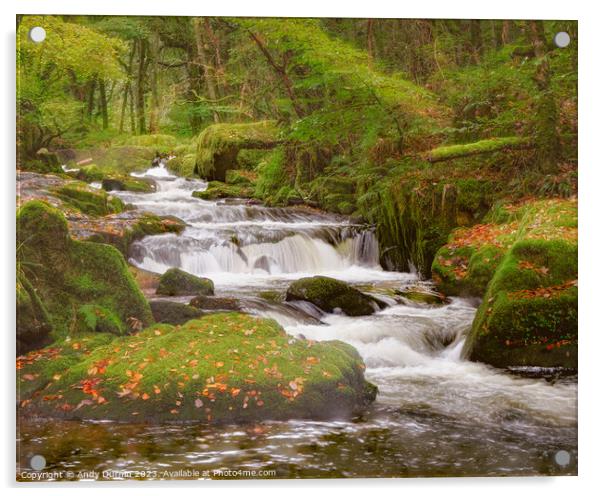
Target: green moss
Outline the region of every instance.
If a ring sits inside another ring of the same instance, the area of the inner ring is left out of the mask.
[[[160,277],[158,287],[156,293],[160,295],[174,296],[181,295],[201,295],[205,296],[214,294],[214,284],[210,279],[195,276],[184,271],[178,268],[170,268]]]
[[[101,181],[106,176],[106,172],[101,170],[96,164],[92,164],[82,167],[74,174],[79,180],[90,183],[90,182]]]
[[[177,140],[174,136],[162,134],[151,134],[147,135],[131,136],[125,143],[125,145],[153,148],[160,153],[167,153],[172,151],[177,144]]]
[[[153,182],[144,178],[136,178],[131,176],[121,175],[107,175],[102,180],[102,188],[106,191],[126,191],[141,192],[145,193],[154,191],[155,187]]]
[[[278,144],[279,130],[274,120],[248,123],[224,123],[211,125],[201,132],[197,140],[196,167],[198,174],[211,180],[225,181],[226,170],[237,168],[237,155],[241,149],[263,149],[272,148]]]
[[[503,150],[519,149],[529,145],[529,139],[521,137],[500,137],[496,138],[487,139],[472,143],[443,146],[431,150],[427,155],[427,159],[432,162],[447,160],[479,154],[497,152]]]
[[[223,198],[250,198],[253,194],[253,188],[246,185],[232,184],[228,184],[218,181],[210,181],[208,184],[207,189],[202,191],[194,191],[192,194],[193,197],[205,200],[213,200]]]
[[[168,162],[168,168],[174,173],[179,176],[184,177],[192,177],[194,174],[196,155],[193,153],[187,153],[182,155],[176,155],[176,157],[172,159]]]
[[[479,308],[464,350],[472,359],[498,366],[520,365],[577,367],[577,307],[578,303],[577,278],[577,249],[576,202],[569,200],[548,200],[527,203],[512,210],[514,221],[507,225],[515,226],[510,234],[506,233],[503,238],[507,244],[500,247],[500,261],[492,267],[496,270],[487,287],[483,302]],[[476,254],[484,248],[478,248],[478,238],[474,238]],[[489,273],[482,275],[484,281]]]
[[[123,211],[124,205],[120,199],[109,195],[104,191],[100,190],[96,190],[81,182],[69,182],[53,190],[52,193],[64,202],[70,207],[75,209],[87,215],[98,216],[106,215]]]
[[[203,314],[201,311],[193,306],[181,303],[164,300],[154,300],[149,303],[156,323],[163,323],[175,325],[180,325],[185,323],[190,320],[200,318]]]
[[[288,196],[285,200],[283,188],[289,187],[289,192],[293,186],[292,181],[287,171],[285,161],[285,152],[282,147],[278,147],[271,152],[258,166],[258,177],[255,190],[255,196],[263,200],[269,205],[282,205],[284,201],[288,201]]]
[[[254,186],[257,179],[257,177],[255,173],[249,171],[238,169],[233,169],[226,171],[226,178],[225,182],[230,185],[249,186]]]
[[[29,201],[17,211],[17,242],[19,247],[18,258],[33,286],[48,310],[53,328],[53,337],[63,336],[76,329],[77,313],[81,306],[89,304],[99,305],[117,316],[125,328],[132,330],[154,322],[148,304],[134,281],[120,252],[112,246],[98,243],[77,241],[70,238],[65,218],[60,211],[41,201]]]
[[[308,301],[325,311],[332,312],[336,309],[340,309],[349,316],[371,315],[378,308],[378,304],[375,299],[350,286],[346,283],[332,278],[321,276],[314,276],[300,279],[291,284],[287,290],[286,297],[287,301],[301,300]]]
[[[68,360],[62,355],[65,345],[54,359],[44,361],[49,368],[54,360],[64,360],[62,373],[44,384],[44,396],[33,394],[34,388],[22,389],[19,399],[26,412],[56,417],[142,421],[189,420],[204,422],[236,422],[269,419],[309,418],[316,419],[349,417],[375,398],[375,388],[364,380],[364,365],[356,350],[343,342],[315,342],[291,339],[276,322],[241,314],[215,314],[191,321],[177,328],[167,325],[156,325],[136,335],[113,339],[109,345],[97,347],[79,361]],[[26,364],[18,378],[19,385],[26,385],[30,370]]]

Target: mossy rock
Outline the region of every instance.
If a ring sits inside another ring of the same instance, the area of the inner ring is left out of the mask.
[[[376,299],[363,293],[344,282],[333,278],[321,276],[301,278],[292,283],[287,290],[286,295],[286,301],[292,301],[299,300],[308,301],[324,311],[328,312],[332,312],[338,309],[350,316],[360,316],[373,314],[382,305]]]
[[[438,292],[425,290],[421,288],[409,288],[407,289],[395,291],[395,294],[407,300],[417,303],[431,305],[442,305],[450,302],[446,297],[446,296]]]
[[[200,309],[213,312],[218,311],[225,311],[229,312],[236,311],[241,311],[242,307],[239,300],[235,298],[208,296],[204,296],[197,296],[190,301],[189,304],[194,307]]]
[[[35,158],[20,158],[19,163],[19,169],[34,172],[45,174],[62,174],[63,172],[57,154],[53,152],[49,152],[46,148],[42,148],[36,153]]]
[[[253,187],[245,185],[235,184],[228,184],[218,181],[210,181],[206,190],[202,191],[194,191],[192,194],[193,197],[205,200],[214,200],[224,198],[248,198],[252,196],[254,191]]]
[[[44,202],[35,200],[26,203],[17,211],[17,258],[20,265],[26,268],[28,277],[48,312],[53,329],[53,337],[63,336],[71,332],[77,332],[76,326],[78,309],[85,305],[98,305],[118,317],[124,329],[134,331],[154,323],[149,306],[128,270],[127,265],[121,253],[113,246],[91,242],[74,240],[70,238],[66,219],[60,211]]]
[[[170,268],[160,277],[159,284],[156,293],[159,295],[171,296],[186,295],[203,295],[205,296],[214,294],[214,285],[211,279],[199,277],[184,271],[178,268]]]
[[[110,176],[108,177],[104,177],[101,182],[103,190],[108,191],[127,191],[147,193],[155,191],[155,184],[152,180],[145,178],[136,178],[129,176]]]
[[[105,191],[92,188],[86,184],[81,182],[69,182],[51,191],[55,196],[63,201],[66,205],[87,215],[96,216],[102,216],[123,211],[125,206],[121,199],[108,195]]]
[[[187,153],[179,156],[176,150],[176,157],[169,160],[167,165],[168,169],[178,176],[185,177],[192,177],[194,174],[196,154],[192,153]]]
[[[154,318],[157,323],[162,323],[176,325],[180,325],[185,323],[190,320],[199,318],[204,314],[200,310],[192,306],[186,304],[165,300],[151,300],[149,303]]]
[[[247,123],[220,123],[209,126],[200,133],[197,140],[197,147],[195,169],[200,176],[211,180],[226,181],[226,171],[238,168],[237,156],[241,149],[269,149],[275,147],[279,142],[279,130],[274,120]]]
[[[48,313],[44,305],[31,284],[25,275],[22,273],[17,277],[16,284],[16,331],[17,353],[19,355],[34,349],[40,348],[50,343],[50,334],[52,327]]]
[[[520,207],[516,216],[519,220],[515,233],[515,240],[504,255],[487,287],[483,302],[479,308],[463,352],[472,359],[500,367],[515,366],[532,366],[577,368],[578,317],[576,200],[547,200],[528,203]]]
[[[339,341],[319,342],[291,339],[275,321],[239,314],[217,314],[190,321],[179,328],[160,323],[135,335],[113,339],[108,344],[89,348],[87,354],[77,353],[89,335],[55,346],[54,351],[42,350],[45,360],[22,359],[17,380],[22,414],[61,418],[148,422],[193,421],[205,423],[250,422],[265,420],[308,419],[347,419],[361,411],[375,398],[376,388],[364,379],[364,363],[354,347]]]

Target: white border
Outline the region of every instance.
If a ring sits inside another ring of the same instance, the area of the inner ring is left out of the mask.
[[[524,0],[505,0],[501,2],[458,0],[451,1],[405,2],[374,0],[367,2],[304,0],[296,2],[249,0],[194,1],[102,0],[96,3],[79,0],[19,0],[11,4],[2,3],[3,48],[4,64],[0,80],[3,103],[0,135],[4,160],[0,163],[3,212],[0,228],[2,239],[2,292],[1,297],[3,324],[0,333],[5,340],[4,386],[6,407],[0,410],[3,425],[0,473],[11,493],[14,489],[14,354],[9,339],[14,323],[14,228],[15,94],[15,13],[67,14],[204,15],[255,16],[302,16],[440,18],[516,18],[579,19],[579,156],[580,285],[579,442],[579,476],[568,478],[530,478],[369,480],[208,482],[204,483],[105,483],[85,488],[93,493],[109,490],[121,493],[133,490],[155,495],[171,486],[196,492],[223,490],[246,494],[250,491],[261,493],[291,493],[321,490],[364,493],[373,486],[378,492],[395,494],[480,495],[486,490],[487,496],[530,493],[551,495],[590,494],[602,486],[599,481],[601,406],[600,367],[602,348],[602,328],[596,306],[600,307],[600,263],[602,243],[600,232],[602,161],[598,148],[602,110],[600,103],[600,44],[602,21],[592,2],[562,1],[528,2]],[[37,484],[31,487],[20,485],[18,491],[36,491],[46,494],[64,494],[65,490],[82,487],[75,484],[65,486]]]

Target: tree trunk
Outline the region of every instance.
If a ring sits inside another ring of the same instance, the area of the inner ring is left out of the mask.
[[[94,108],[94,97],[96,86],[96,76],[88,82],[87,106],[86,115],[88,121],[91,121],[92,119]]]
[[[472,56],[474,64],[478,64],[480,61],[483,49],[482,33],[481,28],[481,20],[470,20],[470,32],[472,49],[473,53]]]
[[[159,46],[160,41],[158,36],[156,34],[151,37],[150,44],[151,76],[150,82],[151,86],[151,97],[150,112],[149,133],[157,133],[159,127],[158,123],[159,117],[159,105],[158,82],[158,60],[160,47]]]
[[[227,95],[229,91],[225,76],[225,70],[223,65],[219,38],[215,33],[211,25],[209,18],[204,18],[204,26],[207,39],[211,40],[215,55],[215,62],[214,69],[215,81],[217,88],[217,93],[221,96]]]
[[[528,31],[537,61],[536,69],[533,78],[539,92],[536,98],[535,126],[536,140],[538,147],[537,156],[538,166],[541,172],[547,174],[552,174],[558,171],[558,163],[560,156],[560,144],[557,132],[557,111],[555,99],[551,87],[551,71],[543,21],[528,21]]]
[[[265,57],[267,61],[273,68],[280,77],[298,118],[303,116],[303,112],[297,100],[293,87],[292,82],[288,76],[286,69],[286,64],[278,65],[275,60],[260,38],[250,31],[250,37],[256,44]]]
[[[102,119],[102,125],[103,129],[108,129],[109,124],[108,109],[105,81],[101,79],[99,82],[99,90],[100,108]]]
[[[374,48],[374,20],[369,18],[367,21],[367,49],[371,65],[373,62],[375,57]]]
[[[122,133],[124,129],[125,113],[127,108],[129,93],[130,95],[132,73],[133,71],[133,62],[136,49],[136,40],[134,40],[130,54],[127,69],[127,80],[124,87],[122,104],[121,111],[119,128],[119,132]]]
[[[141,40],[139,46],[139,59],[137,83],[136,106],[138,125],[138,134],[143,134],[146,132],[144,87],[147,50],[147,43],[145,40]]]
[[[191,19],[192,20],[195,36],[198,58],[203,71],[203,73],[207,89],[207,93],[213,105],[217,100],[217,93],[208,56],[203,39],[203,34],[201,28],[201,19],[197,17]],[[220,120],[218,112],[214,109],[213,114],[214,120],[217,124]]]

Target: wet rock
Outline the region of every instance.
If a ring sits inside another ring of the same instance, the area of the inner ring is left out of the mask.
[[[364,410],[375,399],[376,387],[365,380],[364,373],[365,366],[358,352],[351,346],[340,341],[311,342],[291,339],[275,321],[242,314],[231,313],[208,315],[177,328],[166,324],[157,324],[133,336],[115,337],[103,344],[98,341],[97,334],[83,334],[68,341],[55,343],[52,350],[41,350],[40,355],[52,354],[54,360],[35,360],[23,357],[18,378],[18,401],[24,415],[39,415],[52,418],[95,419],[136,422],[192,421],[206,423],[247,422],[294,419],[348,419]],[[270,348],[269,363],[261,366],[251,378],[245,373],[227,373],[240,366],[241,357],[256,356],[258,348],[268,344]],[[62,364],[59,377],[55,377],[57,363]],[[127,364],[123,365],[123,354],[127,352]],[[149,355],[161,358],[148,360]],[[145,363],[143,371],[138,365]]]
[[[400,296],[405,299],[417,303],[421,303],[431,305],[441,305],[449,303],[449,299],[444,295],[435,291],[430,291],[424,288],[415,287],[402,290],[396,290],[395,294]]]
[[[157,323],[163,323],[175,325],[180,325],[186,323],[187,321],[201,317],[204,314],[200,310],[192,306],[186,304],[164,300],[151,300],[149,303],[154,318]]]
[[[201,295],[192,299],[189,304],[196,308],[209,311],[239,311],[243,309],[238,299],[221,297],[205,296]]]
[[[339,309],[349,316],[355,316],[370,315],[380,308],[380,303],[374,298],[361,292],[342,281],[327,277],[321,276],[303,278],[291,284],[288,289],[286,295],[286,300],[289,301],[301,300],[310,302],[319,308],[327,312],[332,312]]]
[[[133,178],[129,177],[125,178],[121,177],[108,177],[103,179],[102,180],[102,188],[106,191],[123,191],[146,192],[151,192],[155,190],[155,184],[152,180],[145,178]]]
[[[189,295],[214,295],[214,284],[210,279],[195,276],[178,268],[171,268],[162,275],[159,281],[159,285],[155,294],[168,296]]]
[[[266,271],[267,273],[271,273],[271,261],[270,257],[264,255],[255,260],[253,267],[254,269],[258,269]]]

